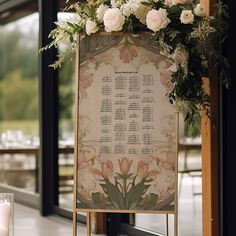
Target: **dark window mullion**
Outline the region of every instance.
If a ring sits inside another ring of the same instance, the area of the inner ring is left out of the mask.
[[[40,205],[40,213],[44,216],[46,216],[53,213],[54,205],[58,205],[58,128],[58,73],[59,72],[48,66],[57,58],[57,49],[52,49],[40,53],[40,58],[39,62],[40,64],[39,71],[40,77],[39,81],[40,95],[40,143],[39,174]],[[57,21],[58,1],[56,0],[52,0],[49,4],[48,0],[39,0],[40,29],[39,36],[39,46],[40,48],[46,45],[51,41],[48,38],[49,33],[55,26],[53,22]]]

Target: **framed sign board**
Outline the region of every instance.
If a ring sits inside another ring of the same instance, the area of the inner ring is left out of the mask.
[[[79,41],[79,49],[76,94],[75,176],[74,211],[98,212],[153,213],[176,214],[177,210],[177,177],[178,115],[175,109],[169,102],[166,95],[172,88],[170,73],[168,69],[173,63],[160,53],[154,42],[150,40],[150,34],[121,34],[96,34],[88,37],[81,37]]]

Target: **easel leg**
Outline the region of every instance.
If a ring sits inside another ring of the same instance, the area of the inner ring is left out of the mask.
[[[73,236],[77,236],[77,213],[74,209],[73,214]]]
[[[178,212],[175,212],[174,217],[174,236],[178,236]]]
[[[87,212],[87,219],[86,223],[87,227],[87,236],[91,236],[91,212]]]
[[[168,214],[166,214],[166,236],[169,236],[169,227]]]

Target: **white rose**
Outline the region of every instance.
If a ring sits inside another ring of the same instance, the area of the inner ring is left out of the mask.
[[[204,17],[206,15],[206,11],[204,5],[200,3],[199,4],[198,3],[194,9],[194,14],[200,17]]]
[[[117,8],[109,8],[105,13],[103,19],[105,27],[105,30],[108,32],[117,31],[121,30],[125,21],[125,17],[123,16],[121,10]]]
[[[125,4],[123,4],[120,8],[122,12],[123,15],[127,17],[128,17],[132,14],[136,14],[135,13],[139,8],[141,5],[142,4],[138,1],[134,0],[130,0]]]
[[[166,9],[159,8],[161,9],[157,10],[153,9],[148,12],[146,18],[146,24],[149,29],[155,32],[159,31],[159,30],[164,28],[170,23],[170,19],[167,17],[167,13]]]
[[[95,22],[90,19],[89,18],[86,22],[86,33],[89,35],[98,31],[98,27],[96,23],[97,22]]]
[[[123,5],[122,5],[120,9],[123,15],[127,17],[128,17],[133,13],[132,8],[132,7],[131,3],[127,3]]]
[[[73,23],[78,23],[76,24],[80,23],[81,19],[80,15],[77,13],[76,12],[73,16],[72,18],[71,16],[70,22]]]
[[[103,20],[104,14],[105,12],[108,8],[108,6],[103,4],[99,6],[96,11],[96,15],[98,20],[101,21]]]
[[[141,2],[137,0],[130,0],[129,3],[130,1],[130,6],[133,13],[141,6]]]
[[[192,24],[194,20],[194,16],[191,10],[183,10],[180,17],[181,23],[186,24]]]

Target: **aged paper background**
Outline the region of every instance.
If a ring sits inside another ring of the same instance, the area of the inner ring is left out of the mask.
[[[124,35],[118,42],[99,54],[90,53],[80,64],[79,93],[79,113],[78,152],[77,199],[77,208],[84,209],[123,210],[173,211],[175,207],[177,143],[177,114],[174,108],[167,99],[166,93],[171,90],[170,76],[168,69],[171,65],[170,60],[159,54],[147,49],[132,35]],[[106,41],[101,45],[106,48]]]

